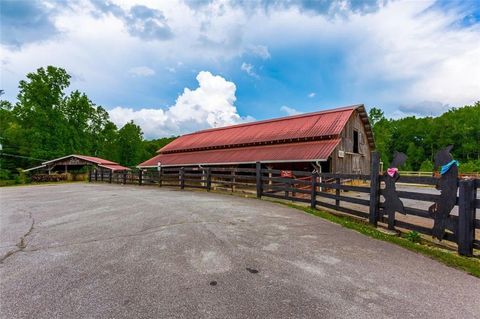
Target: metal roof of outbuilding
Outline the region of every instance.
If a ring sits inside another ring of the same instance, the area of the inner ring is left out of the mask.
[[[96,157],[83,155],[72,154],[58,158],[43,162],[42,165],[25,170],[23,171],[31,171],[47,167],[47,165],[51,164],[56,165],[53,163],[61,161],[68,158],[73,157],[86,161],[99,166],[105,168],[109,169],[113,171],[126,170],[130,170],[130,168],[122,166],[115,162],[100,158]]]
[[[162,167],[175,166],[214,165],[244,164],[253,163],[260,161],[263,163],[288,162],[321,161],[326,161],[341,139],[328,139],[315,141],[255,146],[187,152],[177,153],[161,153],[137,166],[142,168],[151,167],[157,167],[160,161]]]
[[[159,150],[158,153],[170,153],[236,147],[252,145],[270,144],[326,138],[333,138],[339,135],[348,121],[354,111],[358,110],[363,121],[366,126],[367,138],[370,144],[373,145],[373,137],[366,112],[363,105],[354,105],[346,107],[311,113],[260,121],[204,130],[181,136]]]

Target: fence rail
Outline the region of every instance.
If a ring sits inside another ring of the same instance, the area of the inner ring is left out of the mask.
[[[158,170],[136,170],[125,172],[112,172],[105,170],[94,170],[89,173],[89,181],[125,184],[148,185],[203,189],[207,191],[214,190],[223,190],[256,193],[257,197],[268,197],[309,204],[313,208],[321,207],[355,216],[367,220],[374,225],[378,223],[387,224],[403,230],[415,231],[427,235],[432,235],[432,225],[434,218],[428,209],[418,207],[417,202],[432,203],[438,201],[440,195],[418,191],[397,190],[398,197],[404,201],[404,215],[396,213],[392,222],[388,220],[385,183],[385,177],[379,173],[379,159],[372,152],[372,173],[368,175],[323,173],[299,171],[285,171],[262,168],[260,162],[253,168],[206,167],[162,168]],[[457,195],[454,211],[445,221],[445,234],[443,239],[457,244],[459,253],[463,255],[473,255],[473,248],[480,249],[480,220],[476,218],[480,205],[480,200],[476,196],[480,183],[479,179],[458,180],[458,197]],[[430,176],[401,176],[397,182],[406,187],[420,184],[429,186],[437,184],[438,178]]]

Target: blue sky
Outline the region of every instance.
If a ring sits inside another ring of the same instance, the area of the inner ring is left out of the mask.
[[[51,65],[63,67],[73,76],[71,88],[83,91],[97,104],[106,108],[114,122],[120,126],[132,119],[141,126],[147,138],[190,132],[199,129],[360,103],[381,108],[391,117],[437,115],[451,107],[470,104],[480,99],[480,1],[322,1],[119,1],[82,0],[78,1],[24,0],[1,0],[1,88],[7,93],[2,97],[15,102],[18,83],[26,74],[42,66]]]

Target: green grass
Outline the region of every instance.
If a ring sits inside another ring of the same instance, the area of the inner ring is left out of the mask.
[[[448,266],[462,270],[476,277],[480,277],[480,259],[477,257],[467,257],[458,255],[456,252],[449,250],[410,241],[406,238],[387,234],[366,223],[354,218],[346,216],[340,216],[307,207],[279,201],[272,201],[289,207],[301,210],[309,214],[320,217],[327,220],[376,239],[396,244],[407,249],[424,255],[441,262]]]

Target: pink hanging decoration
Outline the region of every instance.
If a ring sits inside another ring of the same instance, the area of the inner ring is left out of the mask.
[[[398,172],[398,168],[388,168],[387,170],[387,174],[391,177],[393,178],[395,174],[396,173]]]

